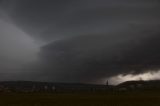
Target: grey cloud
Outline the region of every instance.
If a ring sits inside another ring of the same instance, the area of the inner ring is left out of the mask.
[[[27,75],[25,71],[23,76],[27,76],[31,79],[39,80],[43,79],[55,81],[62,81],[93,82],[102,78],[109,77],[113,75],[129,73],[133,71],[136,73],[140,73],[149,69],[159,69],[159,44],[158,42],[159,38],[160,16],[159,12],[160,8],[160,4],[159,0],[86,0],[16,0],[3,0],[0,2],[1,10],[9,17],[9,21],[28,36],[30,39],[27,43],[28,47],[36,46],[36,49],[29,50],[30,52],[39,57],[38,62],[23,68],[23,70],[29,70]],[[35,50],[39,49],[40,43],[38,47],[34,44],[29,46],[31,39],[37,42],[42,41],[44,45],[40,48],[39,55],[35,54]],[[13,54],[8,54],[12,57]],[[23,51],[25,49],[19,48]]]
[[[159,59],[159,41],[158,43],[159,37],[159,31],[154,29],[150,31],[146,30],[142,30],[139,32],[127,31],[129,32],[119,32],[118,35],[112,33],[113,35],[106,34],[102,35],[84,35],[63,40],[60,40],[47,45],[42,48],[41,57],[47,68],[49,68],[43,73],[48,73],[48,76],[58,76],[58,80],[66,81],[64,80],[74,81],[92,81],[99,80],[102,78],[108,77],[119,74],[133,73],[140,73],[146,71],[150,69],[158,69],[160,64]]]
[[[37,3],[37,0],[17,0],[16,3],[9,3],[16,5],[15,7],[11,6],[10,5],[10,9],[12,7],[13,8],[10,14],[12,18],[16,21],[16,25],[17,24],[26,30],[33,36],[42,38],[43,40],[46,39],[48,40],[53,39],[58,39],[64,37],[71,36],[75,36],[79,34],[83,34],[97,32],[106,32],[107,29],[111,30],[112,27],[113,31],[115,27],[120,24],[126,24],[134,22],[135,23],[152,21],[155,22],[159,21],[160,14],[159,13],[159,1],[156,0],[150,1],[151,0],[145,1],[142,0],[138,1],[129,0],[131,1],[123,0],[124,1],[113,0],[80,0],[82,1],[74,0],[55,0],[57,1],[48,0],[44,2],[44,0],[39,0]]]
[[[33,62],[37,59],[37,55],[36,55],[39,51],[39,46],[35,43],[33,39],[32,39],[22,30],[16,26],[12,23],[8,21],[6,21],[6,17],[2,17],[2,20],[0,17],[0,68],[1,78],[8,79],[9,77],[4,78],[4,76],[14,76],[15,80],[16,79],[15,75],[21,73],[21,72],[23,73],[22,67],[23,67],[27,64],[31,62]]]

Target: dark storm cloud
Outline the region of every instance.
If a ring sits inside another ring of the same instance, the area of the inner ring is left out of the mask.
[[[118,36],[117,40],[113,40],[113,37],[118,35],[113,34],[113,35],[108,36],[104,35],[85,35],[63,40],[57,41],[53,43],[47,45],[42,48],[42,53],[41,55],[44,60],[43,60],[46,64],[48,70],[55,70],[53,71],[49,71],[48,75],[62,75],[58,78],[61,79],[67,79],[73,81],[92,81],[103,78],[112,76],[113,75],[131,73],[139,73],[143,72],[147,70],[155,70],[159,67],[160,63],[159,58],[160,49],[158,39],[159,41],[159,36],[160,32],[159,31],[155,32],[149,32],[146,30],[137,33],[133,32],[128,33],[124,32],[119,32]],[[138,39],[136,38],[140,35],[142,36]],[[127,35],[130,34],[130,36]]]
[[[39,59],[38,63],[34,66],[29,68],[31,73],[30,78],[32,77],[35,79],[45,79],[57,81],[70,81],[74,82],[78,81],[82,82],[86,81],[91,82],[103,78],[108,77],[119,74],[123,74],[132,72],[139,73],[151,69],[159,69],[160,61],[159,63],[160,54],[159,39],[160,30],[159,32],[160,24],[160,16],[159,12],[160,8],[160,4],[159,0],[89,0],[15,0],[13,3],[13,0],[4,0],[0,3],[2,4],[1,8],[8,14],[13,23],[35,40],[37,41],[41,40],[43,46],[40,48]],[[34,78],[35,74],[38,78]]]
[[[118,0],[98,0],[100,1],[94,0],[53,0],[55,1],[49,0],[39,0],[37,3],[37,0],[17,0],[13,3],[9,0],[11,2],[8,8],[13,8],[7,10],[11,12],[11,16],[16,22],[18,24],[26,30],[33,36],[40,37],[40,38],[50,40],[51,38],[53,39],[57,39],[68,36],[75,36],[79,34],[82,34],[98,32],[106,32],[109,30],[115,30],[119,29],[120,24],[125,26],[125,24],[132,23],[142,23],[149,20],[151,22],[155,22],[160,19],[159,8],[159,1],[157,0],[137,1],[129,0],[131,1],[125,0],[120,1]]]

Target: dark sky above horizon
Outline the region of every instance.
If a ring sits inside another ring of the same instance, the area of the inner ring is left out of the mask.
[[[159,71],[160,65],[160,42],[159,44],[160,36],[160,0],[0,0],[0,80],[34,80],[43,81],[66,82],[79,82],[100,83],[109,78],[117,75],[138,74],[155,71]]]

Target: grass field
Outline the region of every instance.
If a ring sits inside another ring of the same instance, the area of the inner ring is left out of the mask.
[[[0,94],[0,106],[160,106],[160,92],[147,91],[145,92],[125,92],[117,93],[119,92],[113,93],[33,93],[28,94],[20,93],[4,94]]]

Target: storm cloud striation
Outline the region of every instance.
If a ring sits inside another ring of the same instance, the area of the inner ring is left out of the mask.
[[[25,33],[28,38],[35,42],[37,42],[30,46],[28,42],[29,50],[24,53],[33,53],[35,58],[37,56],[36,62],[27,63],[27,66],[22,67],[21,73],[17,72],[20,75],[15,78],[37,80],[72,82],[85,82],[94,83],[113,76],[121,74],[138,74],[153,70],[154,71],[159,70],[160,66],[160,45],[159,47],[160,33],[159,29],[160,27],[160,4],[159,0],[88,0],[26,0],[1,0],[1,10],[3,11],[0,16],[9,23],[11,23]],[[23,70],[28,70],[26,74]],[[11,30],[6,27],[10,33]],[[4,48],[8,47],[2,44]],[[23,36],[20,32],[19,36]],[[30,48],[35,47],[35,50]],[[20,41],[25,39],[21,38]],[[18,54],[24,54],[19,52]],[[11,54],[11,56],[15,53]]]

